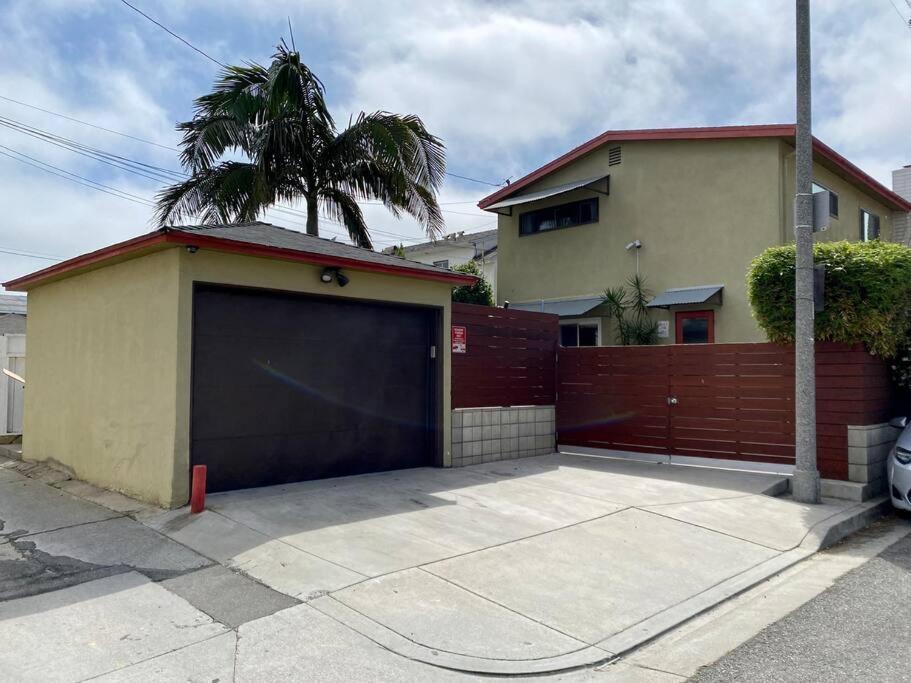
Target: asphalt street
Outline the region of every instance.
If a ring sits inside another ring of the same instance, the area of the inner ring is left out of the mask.
[[[703,668],[690,680],[702,682],[757,681],[769,682],[788,681],[898,681],[911,679],[911,620],[908,615],[911,604],[911,536],[907,536],[867,562],[840,578],[833,586],[729,653],[711,666]]]

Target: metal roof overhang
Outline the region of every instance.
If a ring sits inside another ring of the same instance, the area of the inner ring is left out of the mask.
[[[602,175],[576,181],[514,197],[485,207],[484,210],[495,212],[504,215],[511,215],[513,206],[529,203],[569,192],[578,189],[588,189],[605,195],[609,195],[609,175]]]
[[[509,304],[511,309],[555,314],[562,317],[583,315],[603,303],[603,297],[588,297],[586,298],[573,298],[544,300],[514,303]]]
[[[714,305],[721,305],[723,285],[706,285],[694,287],[667,289],[649,302],[646,307],[655,308],[668,308],[672,306],[710,303]]]

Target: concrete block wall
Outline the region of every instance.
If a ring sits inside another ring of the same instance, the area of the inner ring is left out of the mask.
[[[555,451],[555,406],[534,406],[463,408],[452,411],[452,466],[456,467],[551,453]]]
[[[877,495],[886,490],[886,461],[900,431],[883,423],[863,426],[848,426],[848,481],[865,484],[869,495]]]

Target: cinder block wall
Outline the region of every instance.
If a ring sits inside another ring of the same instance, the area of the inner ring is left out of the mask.
[[[551,453],[555,451],[555,406],[542,406],[469,408],[452,410],[452,466],[455,467]]]
[[[869,496],[875,496],[885,491],[887,485],[886,462],[889,453],[898,437],[899,431],[885,423],[857,426],[848,425],[848,479],[853,482],[863,483],[868,490],[864,492]]]

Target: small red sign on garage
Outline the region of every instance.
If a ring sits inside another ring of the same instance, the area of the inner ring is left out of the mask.
[[[452,353],[467,353],[467,328],[464,326],[452,326],[451,330],[452,342]]]

